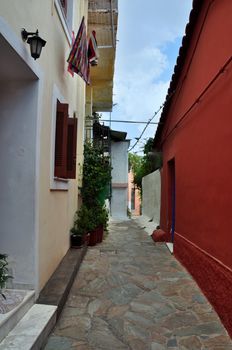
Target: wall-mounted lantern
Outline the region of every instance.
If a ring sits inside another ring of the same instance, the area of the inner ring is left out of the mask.
[[[22,38],[25,42],[27,39],[27,43],[31,45],[30,46],[31,55],[35,60],[40,57],[42,47],[44,47],[46,43],[46,41],[39,37],[38,29],[36,32],[27,32],[24,28],[21,32]],[[30,36],[29,38],[27,37]]]

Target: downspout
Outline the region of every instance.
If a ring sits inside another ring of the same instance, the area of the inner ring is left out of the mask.
[[[110,4],[111,20],[111,26],[112,42],[112,46],[114,49],[116,45],[115,44],[115,34],[114,23],[113,8],[112,1],[114,0],[110,0]]]

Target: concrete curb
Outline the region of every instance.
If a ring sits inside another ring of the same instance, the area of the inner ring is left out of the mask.
[[[87,245],[82,248],[78,249],[70,249],[64,257],[59,265],[40,293],[39,297],[36,303],[41,304],[52,305],[57,306],[57,319],[58,319],[66,301],[74,280],[76,276],[82,261],[87,251]]]

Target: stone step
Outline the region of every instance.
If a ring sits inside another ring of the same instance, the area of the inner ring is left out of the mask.
[[[56,313],[57,307],[50,305],[34,304],[30,309],[0,344],[0,350],[37,350],[41,349],[46,342],[48,336],[55,324],[56,320]]]
[[[4,292],[9,300],[7,304],[2,306],[1,309],[5,306],[5,309],[10,308],[14,306],[14,308],[6,313],[0,313],[0,343],[28,311],[34,303],[35,299],[35,292],[30,290],[13,290],[9,289]]]

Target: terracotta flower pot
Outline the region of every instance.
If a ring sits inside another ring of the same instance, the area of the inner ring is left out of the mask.
[[[97,231],[96,229],[92,231],[91,230],[90,235],[89,246],[95,246],[97,243]]]
[[[103,237],[104,231],[103,225],[100,225],[98,228],[98,243],[101,243],[103,241]]]

